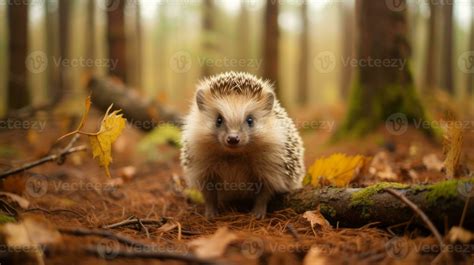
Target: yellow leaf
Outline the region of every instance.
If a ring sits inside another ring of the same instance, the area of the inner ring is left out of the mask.
[[[115,111],[108,115],[108,113],[112,106],[110,106],[109,109],[103,119],[101,125],[99,132],[95,134],[89,134],[89,139],[92,149],[93,157],[98,159],[100,165],[104,167],[106,172],[107,176],[111,177],[109,170],[109,166],[112,161],[112,157],[111,153],[112,149],[112,145],[120,135],[125,126],[126,119],[122,117],[122,114],[119,114],[120,110]]]
[[[306,179],[305,181],[312,184],[313,186],[318,187],[325,185],[330,185],[338,187],[342,187],[346,186],[357,176],[360,171],[369,160],[368,158],[360,155],[352,156],[348,156],[344,154],[338,153],[325,158],[322,158],[315,161],[308,171],[308,177],[311,179]]]

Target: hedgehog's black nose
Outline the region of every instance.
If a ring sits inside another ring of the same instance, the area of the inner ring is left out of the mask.
[[[239,136],[228,136],[226,140],[229,145],[237,145],[240,141],[240,140]]]

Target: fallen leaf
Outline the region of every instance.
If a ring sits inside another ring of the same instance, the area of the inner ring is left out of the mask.
[[[161,232],[162,233],[166,233],[174,229],[179,226],[175,223],[170,222],[166,223],[157,229],[157,231]]]
[[[199,190],[191,188],[185,188],[183,192],[185,196],[191,200],[193,202],[197,204],[204,204],[204,198],[202,194]]]
[[[112,161],[112,145],[120,135],[125,126],[126,120],[121,113],[120,115],[118,110],[113,112],[109,114],[108,113],[112,106],[112,104],[107,111],[102,121],[100,129],[98,133],[94,134],[88,134],[94,158],[98,158],[100,165],[104,167],[106,172],[107,176],[111,177],[109,166]]]
[[[9,198],[11,200],[18,204],[22,209],[28,209],[30,202],[26,199],[18,195],[12,193],[6,192],[0,192],[0,196],[4,196]]]
[[[303,261],[303,265],[324,265],[328,264],[328,259],[323,255],[323,251],[318,247],[317,246],[313,246],[308,252],[305,257]]]
[[[316,225],[321,228],[325,229],[329,229],[332,228],[330,224],[320,212],[321,211],[318,210],[314,211],[306,211],[303,215],[304,218],[310,222],[312,228],[316,227],[314,226]]]
[[[20,223],[7,223],[1,226],[0,227],[0,235],[5,245],[11,249],[24,250],[17,253],[21,259],[25,259],[32,258],[36,259],[37,264],[44,264],[43,255],[41,248],[41,244],[47,244],[56,243],[61,240],[61,236],[59,232],[51,227],[48,223],[32,218],[26,218]]]
[[[471,232],[461,227],[452,227],[449,232],[448,234],[448,238],[451,243],[460,242],[466,244],[472,242],[470,241],[474,241],[474,233]]]
[[[389,160],[389,155],[385,152],[378,152],[373,158],[369,167],[369,173],[381,179],[386,180],[395,180],[397,179],[397,175],[394,171]]]
[[[424,156],[422,159],[423,165],[429,170],[441,171],[444,166],[444,163],[435,155],[437,154],[431,154]]]
[[[226,227],[220,227],[211,237],[206,237],[200,238],[193,240],[189,243],[189,246],[194,249],[194,253],[201,258],[209,258],[209,259],[222,257],[226,249],[229,244],[237,239],[237,236],[233,233]]]
[[[313,186],[318,187],[326,185],[330,185],[338,187],[343,187],[348,185],[358,174],[368,160],[368,158],[360,155],[352,156],[348,156],[344,154],[337,153],[326,158],[322,158],[315,161],[312,166],[309,167],[307,178],[305,178],[304,183],[307,184],[311,183]]]

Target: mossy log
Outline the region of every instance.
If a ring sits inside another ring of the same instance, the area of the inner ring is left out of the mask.
[[[398,199],[384,189],[389,188],[397,190],[418,206],[425,212],[435,225],[441,227],[459,225],[466,202],[470,196],[470,202],[467,206],[464,219],[464,227],[474,228],[474,179],[464,180],[449,180],[430,185],[408,185],[393,183],[383,183],[363,188],[305,188],[290,194],[282,196],[273,201],[270,206],[271,210],[291,208],[300,213],[311,210],[315,210],[319,206],[322,214],[334,225],[338,224],[341,227],[360,227],[372,223],[376,223],[380,226],[386,227],[403,223],[412,220],[414,224],[423,224],[414,212]]]
[[[122,83],[120,81],[113,78],[97,78],[93,77],[89,83],[88,87],[91,91],[93,106],[97,107],[103,111],[107,110],[109,106],[113,103],[115,108],[122,109],[124,115],[131,124],[135,127],[145,131],[148,131],[161,124],[168,123],[179,125],[180,123],[179,115],[177,113],[153,100],[148,100],[139,94],[136,90],[127,87]]]

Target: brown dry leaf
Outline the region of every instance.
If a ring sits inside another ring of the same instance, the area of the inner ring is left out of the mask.
[[[120,115],[118,110],[113,112],[109,114],[109,112],[112,107],[112,104],[107,111],[102,121],[100,129],[98,133],[94,134],[88,134],[90,143],[92,148],[93,158],[98,158],[100,165],[104,167],[106,172],[107,176],[111,177],[109,166],[112,161],[112,145],[120,135],[125,127],[126,120],[121,113]]]
[[[474,233],[471,232],[461,227],[452,227],[449,232],[448,234],[448,238],[451,243],[460,242],[466,244],[472,242],[470,241],[474,241]]]
[[[237,236],[233,233],[226,227],[220,227],[211,237],[204,237],[193,240],[189,242],[189,246],[194,249],[194,253],[201,258],[209,258],[209,259],[222,257],[228,245],[237,239]]]
[[[328,259],[323,255],[323,251],[318,247],[317,246],[313,246],[308,252],[303,261],[303,265],[324,265],[328,264]]]
[[[12,193],[6,192],[0,192],[0,196],[4,196],[9,198],[11,200],[18,204],[22,209],[28,209],[30,202],[26,199],[18,195]]]
[[[424,156],[422,159],[423,165],[429,170],[441,171],[444,166],[444,163],[435,155],[437,154],[431,154]]]
[[[44,264],[42,251],[40,245],[45,244],[57,243],[61,240],[61,236],[59,232],[51,227],[49,224],[37,219],[31,218],[26,218],[20,223],[7,223],[1,226],[0,227],[0,236],[5,243],[9,248],[21,250],[22,249],[31,251],[27,251],[19,253],[20,257],[26,259],[29,254],[37,261],[37,264]]]
[[[330,224],[320,212],[319,209],[315,211],[306,211],[303,215],[303,217],[311,223],[311,227],[314,228],[315,225],[323,229],[330,229],[332,228]]]
[[[386,180],[396,180],[398,179],[397,175],[394,171],[389,160],[389,155],[385,152],[378,152],[373,158],[370,165],[369,169],[369,173],[381,179]]]

